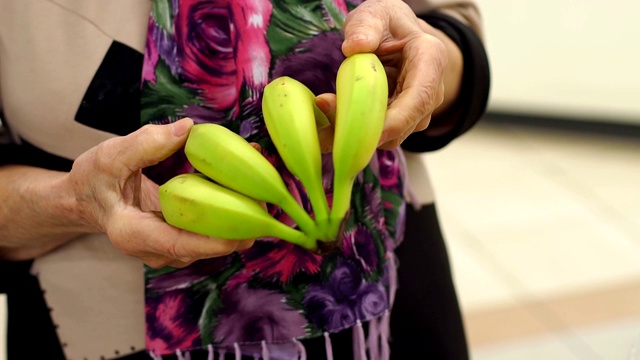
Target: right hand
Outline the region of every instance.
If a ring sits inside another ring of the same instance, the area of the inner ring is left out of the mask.
[[[183,119],[168,125],[147,125],[129,135],[110,139],[85,152],[75,160],[73,167],[66,180],[77,201],[82,219],[93,230],[106,233],[114,246],[126,255],[135,257],[152,267],[157,268],[165,266],[184,267],[197,260],[226,255],[238,250],[246,249],[253,244],[253,240],[236,241],[217,239],[192,233],[169,225],[160,216],[160,206],[158,198],[158,185],[142,174],[143,168],[157,164],[179,150],[185,143],[193,122],[189,119]]]

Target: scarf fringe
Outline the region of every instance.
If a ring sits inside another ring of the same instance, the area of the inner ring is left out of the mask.
[[[358,320],[354,329],[353,330],[353,344],[354,360],[367,360],[367,354],[366,356],[367,349],[363,327],[361,321]]]
[[[270,359],[268,347],[267,346],[266,341],[263,340],[261,344],[262,346],[262,356],[263,360],[268,360]]]
[[[326,357],[327,360],[334,360],[333,355],[332,345],[330,337],[328,332],[324,332],[325,345]]]
[[[389,360],[389,346],[388,342],[389,336],[389,313],[387,310],[382,318],[372,320],[368,322],[369,326],[369,333],[365,336],[362,323],[358,320],[356,325],[353,329],[353,354],[354,360]],[[255,360],[270,360],[270,352],[266,341],[261,341],[261,354],[252,354]],[[326,360],[334,360],[331,339],[329,333],[325,332],[324,335],[325,340]],[[306,350],[303,344],[295,339],[291,339],[297,348],[297,360],[307,360]],[[178,360],[191,360],[190,352],[177,350],[175,354]],[[235,359],[242,360],[242,351],[239,343],[233,343]],[[207,346],[208,352],[207,360],[214,360],[216,353],[213,345]],[[225,359],[226,351],[218,348],[217,355],[217,359]],[[149,352],[150,357],[154,360],[163,360],[164,356]]]
[[[365,336],[362,323],[359,319],[353,329],[353,356],[355,360],[390,360],[390,310],[386,310],[382,317],[370,320],[368,323],[368,334]],[[397,287],[397,264],[394,252],[388,252],[387,257],[389,261],[389,309],[393,308]],[[326,356],[326,360],[332,360],[334,359],[330,334],[327,332],[324,333]],[[261,354],[254,354],[254,359],[270,360],[270,352],[266,341],[261,341]],[[306,350],[303,344],[293,337],[292,341],[295,345],[298,353],[298,360],[307,360]],[[179,349],[175,352],[179,360],[192,360],[189,351],[183,354]],[[233,346],[236,360],[241,360],[242,354],[240,344],[236,342]],[[208,345],[208,360],[213,360],[215,352],[213,345]],[[162,356],[149,352],[150,357],[154,360],[163,360]],[[227,352],[221,348],[218,351],[218,358],[223,359]]]
[[[296,346],[298,351],[298,355],[300,359],[301,360],[305,360],[307,359],[306,350],[304,346],[301,342],[294,338],[293,341],[294,342]]]

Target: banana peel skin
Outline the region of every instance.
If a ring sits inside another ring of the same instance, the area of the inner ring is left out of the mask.
[[[219,184],[235,191],[246,195],[254,199],[273,204],[278,206],[290,216],[305,233],[315,236],[317,229],[315,222],[290,193],[280,175],[273,165],[259,152],[254,148],[244,138],[223,126],[218,124],[197,124],[191,130],[185,145],[185,155],[194,168]]]
[[[315,95],[302,83],[290,77],[283,76],[273,80],[265,86],[262,102],[262,109],[266,127],[275,146],[287,169],[298,178],[306,190],[313,209],[315,221],[319,229],[318,238],[324,241],[329,240],[326,233],[330,212],[322,181],[322,160],[317,129],[317,122],[321,125],[329,122],[322,118],[316,119]]]
[[[188,173],[176,176],[159,187],[159,197],[162,213],[165,220],[170,225],[199,234],[227,240],[239,240],[272,237],[288,241],[312,251],[317,249],[315,240],[304,233],[288,226],[272,217],[259,202],[247,196],[226,188],[213,182],[201,174]]]
[[[358,53],[346,58],[340,66],[337,74],[336,89],[336,112],[332,158],[334,168],[333,191],[333,200],[330,218],[330,235],[336,238],[340,232],[351,205],[351,194],[355,178],[370,162],[378,146],[384,125],[388,99],[388,86],[386,73],[382,64],[377,56],[371,53]]]

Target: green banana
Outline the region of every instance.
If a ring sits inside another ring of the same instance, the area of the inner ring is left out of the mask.
[[[221,125],[215,124],[197,124],[191,129],[185,147],[185,153],[190,163],[199,171],[214,181],[225,187],[248,196],[254,199],[270,203],[279,206],[291,217],[304,232],[312,236],[316,234],[316,225],[313,220],[290,193],[280,175],[271,163],[242,137]]]
[[[352,187],[356,176],[368,165],[376,150],[382,133],[388,100],[388,84],[385,70],[378,57],[372,53],[359,53],[350,56],[345,59],[339,68],[336,81],[336,115],[332,157],[334,167],[333,200],[330,218],[330,234],[337,238],[344,219],[350,207]]]
[[[316,224],[318,228],[318,239],[326,241],[329,217],[329,208],[322,182],[322,162],[317,129],[329,123],[324,114],[315,106],[315,96],[304,84],[290,77],[284,76],[273,80],[265,87],[263,95],[262,108],[267,129],[275,146],[289,171],[299,179],[307,192],[313,209]]]
[[[159,197],[162,213],[167,223],[176,227],[196,233],[221,239],[234,240],[254,239],[264,237],[275,237],[299,245],[312,251],[316,250],[316,240],[299,231],[284,224],[273,218],[257,201],[237,192],[226,188],[211,181],[201,174],[182,174],[174,177],[159,187]]]

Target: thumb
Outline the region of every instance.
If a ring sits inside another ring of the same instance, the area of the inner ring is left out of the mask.
[[[184,146],[190,130],[194,123],[190,118],[184,118],[173,123],[165,125],[146,125],[134,132],[124,137],[115,138],[111,145],[117,154],[117,162],[116,166],[120,165],[125,170],[132,172],[158,163],[167,158]]]
[[[389,19],[384,12],[378,11],[373,4],[369,4],[365,2],[348,14],[344,27],[344,35],[345,39],[342,45],[342,51],[345,56],[349,56],[356,53],[375,52],[381,42],[384,31],[388,28],[388,23]]]

